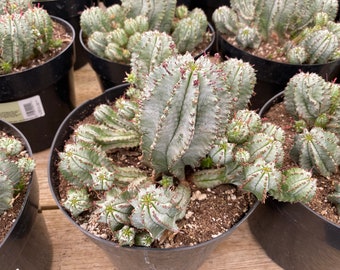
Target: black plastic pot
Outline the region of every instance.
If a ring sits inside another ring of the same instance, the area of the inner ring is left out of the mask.
[[[255,212],[248,219],[250,230],[270,258],[283,268],[288,270],[292,269],[325,270],[337,269],[340,264],[340,226],[330,222],[320,215],[316,213],[304,204],[300,203],[283,203],[268,197],[265,204],[259,205]],[[266,113],[273,104],[283,100],[283,93],[281,92],[268,101],[263,107],[260,112],[261,117]]]
[[[49,183],[54,198],[58,206],[68,219],[92,241],[105,251],[115,267],[121,270],[144,270],[148,269],[157,270],[176,270],[183,269],[190,270],[197,269],[217,246],[221,242],[225,240],[243,222],[244,222],[257,206],[257,202],[246,215],[246,216],[225,233],[211,240],[195,246],[171,249],[146,248],[138,247],[121,247],[115,243],[110,241],[104,240],[91,234],[77,225],[60,203],[60,196],[58,188],[59,183],[59,179],[57,171],[58,153],[63,150],[64,144],[72,132],[74,124],[80,121],[92,113],[95,107],[102,103],[109,103],[119,96],[123,94],[129,84],[123,84],[106,91],[101,95],[91,100],[84,103],[73,111],[63,122],[57,132],[53,142],[49,159],[48,171]]]
[[[87,58],[85,54],[84,50],[80,43],[78,34],[80,30],[80,17],[81,13],[86,7],[90,7],[94,5],[96,1],[92,0],[51,0],[47,1],[34,1],[33,3],[41,6],[46,10],[47,10],[49,14],[63,19],[67,21],[71,24],[74,29],[76,34],[75,41],[76,55],[76,59],[74,65],[74,69],[79,69],[87,63]]]
[[[110,61],[106,59],[99,57],[90,51],[85,43],[81,29],[79,36],[80,41],[86,52],[90,64],[92,68],[96,73],[102,91],[119,85],[123,83],[126,76],[130,71],[130,65],[116,62]],[[215,40],[215,32],[213,27],[209,23],[209,30],[212,34],[212,39],[209,45],[207,46],[206,50],[198,54],[195,58],[197,58],[205,53],[209,52],[213,45]]]
[[[4,239],[0,244],[0,267],[2,270],[25,269],[49,269],[52,261],[52,249],[47,230],[44,220],[41,214],[38,214],[39,194],[37,178],[34,171],[30,180],[28,186],[24,201],[18,216]],[[22,133],[14,126],[6,121],[0,120],[0,130],[10,135],[14,136],[22,141],[28,153],[32,156],[32,151],[28,142]]]
[[[0,76],[0,118],[12,123],[23,132],[30,144],[33,152],[37,152],[49,148],[56,131],[62,121],[74,107],[74,86],[73,75],[74,53],[74,41],[75,35],[74,30],[70,24],[64,20],[53,16],[53,20],[65,26],[73,40],[60,54],[39,66],[20,72],[3,75]],[[19,104],[21,104],[21,110],[19,110]]]
[[[276,62],[252,55],[243,50],[236,47],[227,42],[218,32],[217,34],[218,46],[218,50],[222,57],[228,57],[241,59],[252,64],[256,72],[257,82],[254,89],[256,94],[251,100],[252,109],[260,109],[265,103],[268,100],[276,94],[283,91],[290,78],[301,71],[317,73],[325,79],[330,81],[340,76],[340,59],[326,64],[316,64],[310,65],[308,64],[298,65]]]

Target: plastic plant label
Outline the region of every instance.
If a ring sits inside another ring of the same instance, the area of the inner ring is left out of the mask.
[[[10,102],[4,103],[0,103],[0,118],[5,120],[11,123],[17,123],[29,121],[38,118],[45,116],[45,112],[39,95],[37,95],[26,99]]]

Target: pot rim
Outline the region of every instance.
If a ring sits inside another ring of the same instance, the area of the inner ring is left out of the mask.
[[[67,46],[61,51],[58,54],[39,65],[29,68],[23,70],[18,72],[13,72],[6,74],[4,74],[0,75],[0,79],[3,78],[12,76],[16,76],[21,74],[25,72],[32,71],[30,70],[41,68],[48,64],[71,47],[74,44],[76,35],[75,32],[75,31],[71,24],[67,21],[66,20],[59,17],[50,15],[50,16],[52,19],[54,21],[64,26],[66,30],[70,35],[72,39],[71,40]]]
[[[60,133],[64,130],[64,126],[69,127],[69,123],[74,114],[81,110],[85,108],[91,103],[96,100],[106,96],[107,94],[116,90],[123,87],[127,87],[130,83],[125,83],[113,87],[107,90],[100,95],[90,100],[86,101],[72,111],[64,120],[59,127],[52,142],[51,149],[48,161],[48,181],[51,193],[58,207],[62,212],[71,222],[75,226],[79,229],[86,235],[95,240],[112,246],[119,247],[126,249],[135,249],[151,251],[164,252],[168,250],[184,250],[191,249],[195,247],[201,247],[216,242],[220,241],[231,234],[235,230],[254,212],[260,202],[257,200],[254,204],[234,226],[218,236],[207,241],[198,244],[193,246],[188,246],[173,248],[158,248],[146,247],[134,246],[130,247],[126,246],[119,246],[119,244],[115,242],[103,239],[95,235],[84,229],[76,223],[68,213],[62,206],[55,192],[54,186],[52,182],[52,170],[56,165],[56,160],[53,159],[56,154],[58,150],[56,146],[58,138],[60,137]],[[83,114],[76,120],[80,121],[90,114]],[[67,138],[63,138],[64,143]]]
[[[249,57],[254,57],[254,58],[259,60],[265,62],[280,64],[287,67],[297,67],[301,66],[306,67],[321,67],[328,64],[332,64],[338,62],[340,63],[340,58],[336,59],[337,60],[330,61],[326,63],[320,64],[294,64],[290,63],[282,62],[277,61],[266,58],[261,57],[250,53],[246,50],[244,50],[236,46],[235,46],[226,40],[224,37],[227,34],[223,34],[217,31],[216,32],[219,38],[219,40],[223,40],[225,42],[230,46],[241,52],[245,55]]]
[[[283,102],[284,96],[284,91],[281,91],[268,100],[259,111],[259,116],[262,118],[272,105],[281,102]],[[329,223],[338,228],[339,230],[340,228],[340,224],[337,224],[325,218],[325,217],[311,209],[311,208],[304,203],[298,202],[296,203],[302,206],[307,210],[313,214],[317,216],[327,223]]]
[[[0,119],[1,132],[2,131],[3,131],[7,134],[12,135],[23,143],[25,149],[30,157],[33,157],[33,153],[30,145],[27,139],[23,133],[16,127],[12,124],[4,120]],[[17,216],[16,215],[15,221],[11,226],[10,230],[7,233],[5,237],[1,243],[0,241],[0,249],[6,242],[17,225],[28,201],[32,188],[33,184],[33,181],[36,181],[36,175],[35,169],[31,174],[26,193],[24,199]]]

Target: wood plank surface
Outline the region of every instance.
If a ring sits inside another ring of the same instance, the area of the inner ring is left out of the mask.
[[[101,270],[111,269],[115,270],[103,251],[82,234],[64,215],[57,207],[50,191],[47,176],[47,170],[49,150],[33,154],[37,164],[36,171],[39,183],[40,197],[40,206],[42,210],[40,214],[44,219],[51,241],[53,254],[51,268],[52,270],[103,269]],[[271,261],[252,236],[249,230],[247,221],[245,222],[221,244],[217,248],[200,269],[201,270],[251,269],[256,270],[262,270],[266,269],[273,270],[281,268]],[[76,101],[77,105],[100,94],[101,92],[95,73],[88,64],[75,72],[75,79]]]

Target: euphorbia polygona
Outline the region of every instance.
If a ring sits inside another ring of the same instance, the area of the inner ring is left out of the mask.
[[[82,13],[80,22],[84,35],[87,39],[87,45],[92,52],[99,56],[116,62],[129,63],[132,51],[136,43],[140,38],[142,33],[149,31],[157,31],[166,33],[171,36],[177,45],[177,49],[180,53],[191,52],[211,33],[207,33],[208,20],[203,10],[196,8],[190,11],[184,5],[176,7],[176,0],[154,1],[147,0],[147,1],[122,0],[120,5],[116,4],[106,8],[94,7],[87,9]]]
[[[0,215],[5,211],[12,207],[13,202],[14,198],[17,194],[21,192],[32,172],[34,170],[35,164],[34,160],[30,157],[24,149],[22,142],[14,137],[2,132],[0,135]]]
[[[53,39],[53,22],[47,11],[40,7],[33,6],[32,1],[30,0],[7,0],[0,3],[0,74],[10,73],[14,68],[25,64],[31,59],[37,56],[45,53],[52,48],[61,46],[60,41]]]
[[[264,43],[275,40],[282,45],[287,62],[295,64],[316,64],[326,63],[339,58],[339,34],[340,24],[334,21],[338,8],[338,0],[294,0],[290,1],[280,0],[253,0],[249,1],[241,0],[230,0],[230,7],[223,6],[215,10],[213,14],[213,20],[217,30],[223,34],[234,37],[238,45],[242,48],[258,49]]]
[[[254,69],[247,63],[240,60],[232,59],[216,64],[204,55],[196,60],[188,53],[184,55],[171,55],[164,61],[145,72],[145,68],[141,71],[145,76],[136,76],[140,66],[151,66],[146,64],[141,65],[142,58],[131,63],[137,63],[129,77],[131,85],[124,96],[111,105],[99,105],[94,112],[96,123],[79,125],[74,132],[73,137],[60,154],[59,170],[62,176],[74,186],[64,204],[74,217],[90,207],[95,207],[99,214],[99,221],[107,223],[116,234],[116,239],[122,245],[150,245],[154,239],[159,239],[166,230],[178,231],[176,222],[184,217],[191,196],[190,181],[200,187],[212,187],[222,184],[233,184],[254,193],[258,199],[264,201],[268,193],[285,201],[309,200],[315,189],[315,182],[306,171],[305,177],[293,177],[295,172],[281,173],[280,168],[283,159],[282,143],[284,132],[279,128],[262,122],[257,114],[246,109],[256,81]],[[138,153],[141,166],[135,167],[116,165],[109,154],[123,149],[132,150]],[[89,192],[103,190],[104,195],[91,206]],[[134,84],[135,78],[143,79],[143,83]],[[79,198],[75,198],[75,190],[81,190]],[[192,173],[188,174],[187,168],[191,168]],[[302,169],[297,169],[296,174],[300,173]]]

